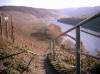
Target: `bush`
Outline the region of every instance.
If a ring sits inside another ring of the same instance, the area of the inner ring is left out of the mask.
[[[46,30],[46,34],[48,38],[49,39],[53,40],[54,39],[62,33],[61,28],[55,24],[50,24]],[[62,39],[63,38],[59,38],[55,41],[57,41],[57,43],[61,43]]]

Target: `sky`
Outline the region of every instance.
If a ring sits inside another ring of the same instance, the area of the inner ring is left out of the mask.
[[[11,5],[16,6],[26,6],[38,8],[54,9],[70,8],[81,7],[89,7],[100,6],[100,0],[0,0],[0,6],[6,6],[10,5],[11,7]]]

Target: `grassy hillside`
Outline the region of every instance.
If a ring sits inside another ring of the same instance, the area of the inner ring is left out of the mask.
[[[34,34],[35,36],[35,33],[38,33],[43,31],[48,25],[46,24],[48,20],[54,20],[64,17],[68,17],[63,14],[58,12],[59,11],[46,9],[34,8],[29,7],[17,6],[1,6],[0,9],[0,15],[4,16],[8,16],[9,20],[8,18],[8,26],[9,24],[8,29],[9,33],[10,33],[11,17],[12,15],[12,23],[14,27],[14,31],[16,40],[18,43],[22,43],[23,41],[23,43],[28,42],[34,40],[34,38],[39,38],[37,37],[32,35]],[[2,24],[5,25],[5,22],[4,19]],[[44,36],[41,37],[41,38],[42,39]],[[40,38],[40,35],[39,36]],[[27,40],[29,41],[26,41]]]
[[[8,15],[10,14],[14,15],[14,14],[18,14],[18,11],[20,14],[23,13],[24,14],[23,16],[21,15],[20,17],[23,17],[24,16],[25,17],[24,15],[26,14],[26,16],[28,18],[28,16],[27,15],[29,15],[30,19],[27,19],[27,20],[32,20],[37,22],[38,21],[41,20],[43,22],[43,20],[46,21],[48,20],[58,19],[62,17],[67,17],[65,15],[57,11],[57,10],[50,10],[50,9],[40,9],[40,8],[23,7],[23,6],[2,6],[0,7],[0,12],[3,12]],[[15,15],[17,17],[17,15]],[[8,13],[10,13],[8,14]],[[15,13],[13,14],[13,13]],[[36,21],[36,20],[38,20]],[[5,11],[5,12],[4,12]],[[30,17],[31,16],[31,17]]]
[[[40,68],[40,64],[38,58],[40,57],[35,54],[29,53],[30,52],[27,52],[31,50],[26,46],[20,46],[8,41],[0,39],[0,74],[38,74],[37,70]],[[34,51],[32,52],[34,53]]]
[[[89,15],[87,16],[91,15],[96,14],[94,13],[100,12],[100,6],[96,6],[94,7],[86,7],[74,8],[67,8],[59,10],[61,12],[67,15],[75,17],[80,16],[82,16]]]
[[[13,30],[14,28],[14,34],[15,44],[17,44],[19,46],[26,46],[32,50],[38,53],[41,53],[48,50],[49,48],[48,43],[49,45],[49,39],[48,41],[46,34],[45,36],[46,32],[46,29],[47,31],[49,26],[45,23],[49,20],[59,19],[57,18],[61,17],[66,17],[66,16],[60,13],[55,10],[41,9],[27,7],[13,6],[3,6],[1,7],[0,8],[0,14],[4,17],[2,18],[3,32],[3,39],[6,40],[11,41],[11,15],[12,17],[12,25],[14,26]],[[3,16],[8,16],[8,39],[6,38],[5,31],[5,22],[3,18],[5,17]],[[57,26],[54,26],[54,28],[52,24],[53,29],[51,29],[52,31],[55,30],[55,34],[57,30],[58,32],[58,30]],[[50,35],[55,35],[53,34],[52,34]],[[50,29],[49,32],[50,34]],[[43,51],[40,50],[45,50]]]
[[[50,40],[54,34],[51,33],[58,31],[57,33],[61,32],[60,28],[54,25],[50,26],[49,26],[45,23],[49,20],[52,20],[57,19],[62,17],[66,17],[66,16],[60,13],[55,10],[39,9],[27,7],[23,7],[9,6],[2,6],[4,7],[0,7],[0,15],[2,15],[2,27],[3,33],[2,37],[0,34],[0,74],[41,74],[39,73],[44,74],[45,70],[43,66],[45,64],[41,63],[45,61],[42,59],[46,57],[42,56],[44,57],[41,59],[41,55],[45,55],[49,53],[50,52],[49,49],[50,49],[49,44],[49,40],[46,35],[47,31],[50,33],[47,33],[52,35],[49,35]],[[8,28],[7,26],[8,39],[6,36],[6,30],[5,23],[6,23],[4,19],[5,16],[8,16]],[[13,26],[14,39],[15,39],[14,43],[12,42],[11,37],[11,22]],[[39,56],[32,54],[26,51],[29,51],[34,52],[34,53],[39,55]],[[11,17],[12,15],[12,19],[11,21]]]
[[[46,26],[46,24],[48,20],[54,20],[64,17],[68,17],[63,14],[58,12],[59,11],[46,9],[33,8],[29,7],[17,6],[1,6],[0,9],[0,14],[4,16],[8,16],[10,18],[8,20],[10,25],[11,22],[9,21],[11,20],[10,15],[12,15],[12,19],[13,25],[17,28],[15,29],[20,29],[20,31],[24,31],[25,33],[30,34],[34,31],[34,25],[36,27],[35,30],[37,29],[37,30],[45,26]]]

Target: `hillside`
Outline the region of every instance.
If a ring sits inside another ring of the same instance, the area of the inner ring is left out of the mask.
[[[5,23],[4,18],[6,16],[8,16],[8,40],[11,40],[11,22],[12,24],[14,28],[13,27],[15,43],[16,44],[20,46],[28,46],[28,47],[36,52],[40,52],[40,50],[45,49],[45,50],[48,49],[48,46],[44,44],[48,44],[48,41],[45,35],[45,31],[48,26],[46,23],[49,19],[50,20],[58,19],[62,17],[68,17],[64,15],[55,10],[42,9],[36,8],[25,7],[21,6],[22,7],[18,6],[3,6],[1,7],[0,8],[0,14],[4,17],[2,18],[3,32],[3,38],[5,41],[6,37]],[[12,17],[12,23],[11,20],[11,15]],[[54,29],[56,29],[55,27]]]
[[[86,18],[95,14],[99,12],[100,12],[100,6],[97,6],[93,7],[87,7],[73,8],[69,8],[58,10],[61,12],[71,17],[67,18],[62,18],[57,21],[67,24],[75,25],[80,22]],[[100,24],[100,18],[98,18],[90,22],[83,26],[85,28],[99,32],[100,32],[100,27],[99,22]]]
[[[36,24],[38,25],[43,24],[41,25],[45,25],[48,20],[53,20],[58,19],[64,17],[68,17],[63,14],[58,12],[59,11],[46,9],[33,8],[29,7],[17,6],[1,6],[0,9],[0,14],[6,16],[8,16],[9,17],[9,21],[10,21],[10,15],[12,15],[12,19],[13,23],[16,27],[16,28],[20,28],[20,29],[25,31],[23,32],[28,31],[25,33],[29,32],[27,33],[32,32],[32,28],[33,30],[32,26]]]
[[[37,33],[41,31],[41,30],[46,28],[47,27],[46,22],[47,24],[47,21],[51,20],[55,20],[63,17],[67,17],[67,16],[63,14],[58,12],[59,11],[46,9],[34,8],[29,7],[17,6],[1,6],[0,9],[0,14],[3,16],[7,16],[9,17],[8,22],[9,22],[8,25],[12,24],[11,23],[11,15],[12,17],[12,21],[14,28],[14,32],[15,30],[16,36],[14,37],[19,38],[21,37],[18,37],[18,35],[24,37],[31,36],[33,32],[34,33]]]
[[[87,16],[91,15],[96,14],[94,13],[100,12],[100,6],[96,6],[94,7],[86,7],[74,8],[70,8],[60,9],[59,11],[69,16],[77,17],[78,16],[84,16],[89,15]],[[76,14],[76,12],[77,12],[77,13]]]
[[[27,15],[26,16],[28,15],[31,16],[29,20],[32,20],[32,16],[33,17],[33,21],[36,21],[36,22],[40,20],[42,21],[46,21],[56,19],[58,19],[62,17],[67,17],[65,15],[61,13],[56,10],[45,9],[39,8],[26,7],[22,6],[2,6],[1,5],[0,10],[1,13],[5,11],[5,15],[7,13],[8,16],[9,14],[14,13],[13,15],[16,14],[21,13],[20,14],[22,13]],[[19,16],[21,17],[23,16]],[[17,16],[18,15],[16,15],[16,16]],[[34,19],[35,17],[35,20]]]
[[[0,20],[2,20],[2,22],[0,22],[0,25],[2,25],[2,34],[0,34],[0,74],[55,74],[50,67],[49,69],[47,58],[47,54],[50,53],[50,39],[52,39],[56,36],[62,33],[61,29],[57,25],[53,24],[51,25],[45,24],[50,20],[56,20],[60,18],[66,17],[68,17],[64,15],[55,10],[41,9],[26,7],[7,6],[6,6],[2,6],[4,7],[0,7],[0,16],[1,14],[3,18],[1,19]],[[6,22],[4,19],[5,15],[6,16],[8,17],[8,21]],[[13,32],[14,42],[12,40],[12,32]],[[12,30],[12,26],[10,25],[13,25],[13,31]],[[8,23],[8,27],[7,25],[6,23]],[[0,27],[0,31],[1,33],[1,29]],[[12,20],[11,18],[12,15]],[[8,33],[8,37],[7,35]]]
[[[44,49],[44,50],[48,49],[48,40],[46,34],[45,36],[46,32],[46,29],[48,32],[48,28],[49,26],[45,23],[49,20],[60,19],[58,18],[66,17],[68,17],[63,14],[62,14],[55,10],[51,10],[45,9],[34,8],[19,6],[4,6],[0,7],[0,14],[1,14],[3,18],[2,19],[2,23],[3,35],[2,35],[4,40],[12,40],[11,39],[11,22],[13,26],[13,31],[14,35],[15,43],[16,44],[20,46],[26,46],[38,53],[40,52],[40,50]],[[8,32],[8,39],[6,37],[6,29],[5,25],[6,21],[4,19],[5,16],[8,16],[8,22],[7,20],[8,24],[7,30]],[[53,25],[52,28],[53,26],[53,28],[49,30],[49,34],[50,32],[50,30],[55,31],[56,34],[56,31],[59,31],[57,27]],[[12,15],[12,19],[11,21],[11,17]],[[51,35],[53,35],[52,33]]]
[[[0,7],[0,14],[2,17],[2,18],[0,17],[0,57],[0,74],[61,74],[59,73],[58,72],[62,72],[60,73],[62,74],[66,74],[65,71],[73,68],[75,68],[75,56],[70,54],[66,54],[64,51],[62,54],[58,53],[55,56],[57,60],[55,60],[54,65],[54,67],[53,68],[52,59],[54,62],[54,58],[52,58],[52,51],[50,50],[52,46],[50,45],[52,44],[54,45],[51,40],[55,39],[58,36],[62,33],[61,28],[55,24],[47,24],[45,23],[49,21],[47,20],[56,20],[61,18],[65,18],[69,17],[62,14],[55,10],[41,9],[26,7],[8,6],[2,6],[4,7]],[[100,61],[93,59],[94,60],[90,59],[92,58],[88,59],[84,57],[83,56],[82,60],[86,60],[84,64],[82,64],[82,72],[85,73],[89,68],[89,71],[97,72],[100,73],[99,71],[100,69],[98,68],[99,64]],[[55,50],[56,52],[56,50],[64,48],[65,51],[71,49],[69,47],[72,41],[70,40],[64,42],[68,42],[63,45],[61,41],[62,41],[62,38],[59,38],[55,40],[56,45]],[[4,21],[5,16],[9,17],[8,18],[8,20]],[[57,73],[56,66],[58,70],[58,71]],[[87,64],[87,61],[91,61],[89,62]],[[50,55],[51,57],[51,58],[49,57]],[[12,15],[12,20],[11,18]],[[67,73],[69,74],[68,71]],[[14,42],[13,40],[14,38]],[[54,46],[53,47],[54,49]],[[88,64],[90,65],[87,65]],[[75,71],[74,72],[75,74]]]

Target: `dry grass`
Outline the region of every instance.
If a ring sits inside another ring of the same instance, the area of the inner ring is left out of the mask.
[[[1,53],[0,51],[0,71],[1,69],[0,73],[3,74],[1,73],[8,74],[13,74],[14,73],[19,74],[23,72],[23,74],[27,74],[25,73],[30,74],[30,73],[33,74],[32,69],[34,69],[34,65],[36,69],[37,67],[38,69],[38,64],[37,66],[38,61],[38,57],[36,57],[33,55],[29,53],[26,53],[26,52],[15,55],[14,54],[21,52],[22,52],[22,51],[27,49],[28,51],[29,49],[25,47],[20,47],[13,44],[9,42],[4,41],[4,44],[5,42],[7,47],[4,49],[5,48],[1,49],[0,48]],[[28,66],[28,64],[31,59],[32,58],[33,58],[32,62],[30,64],[35,64],[31,66],[31,65]],[[10,57],[6,57],[10,55],[11,55]],[[19,50],[22,49],[23,49],[23,50]],[[2,58],[4,59],[1,59]]]
[[[76,66],[76,59],[75,55],[71,54],[67,52],[56,52],[56,59],[54,62],[53,58],[52,53],[48,55],[50,62],[54,69],[56,70],[61,74],[68,74],[66,73],[71,74],[75,74],[76,69],[75,64]],[[99,65],[100,60],[92,58],[93,57],[89,57],[81,56],[81,73],[84,74],[98,74],[100,71],[100,63]]]

